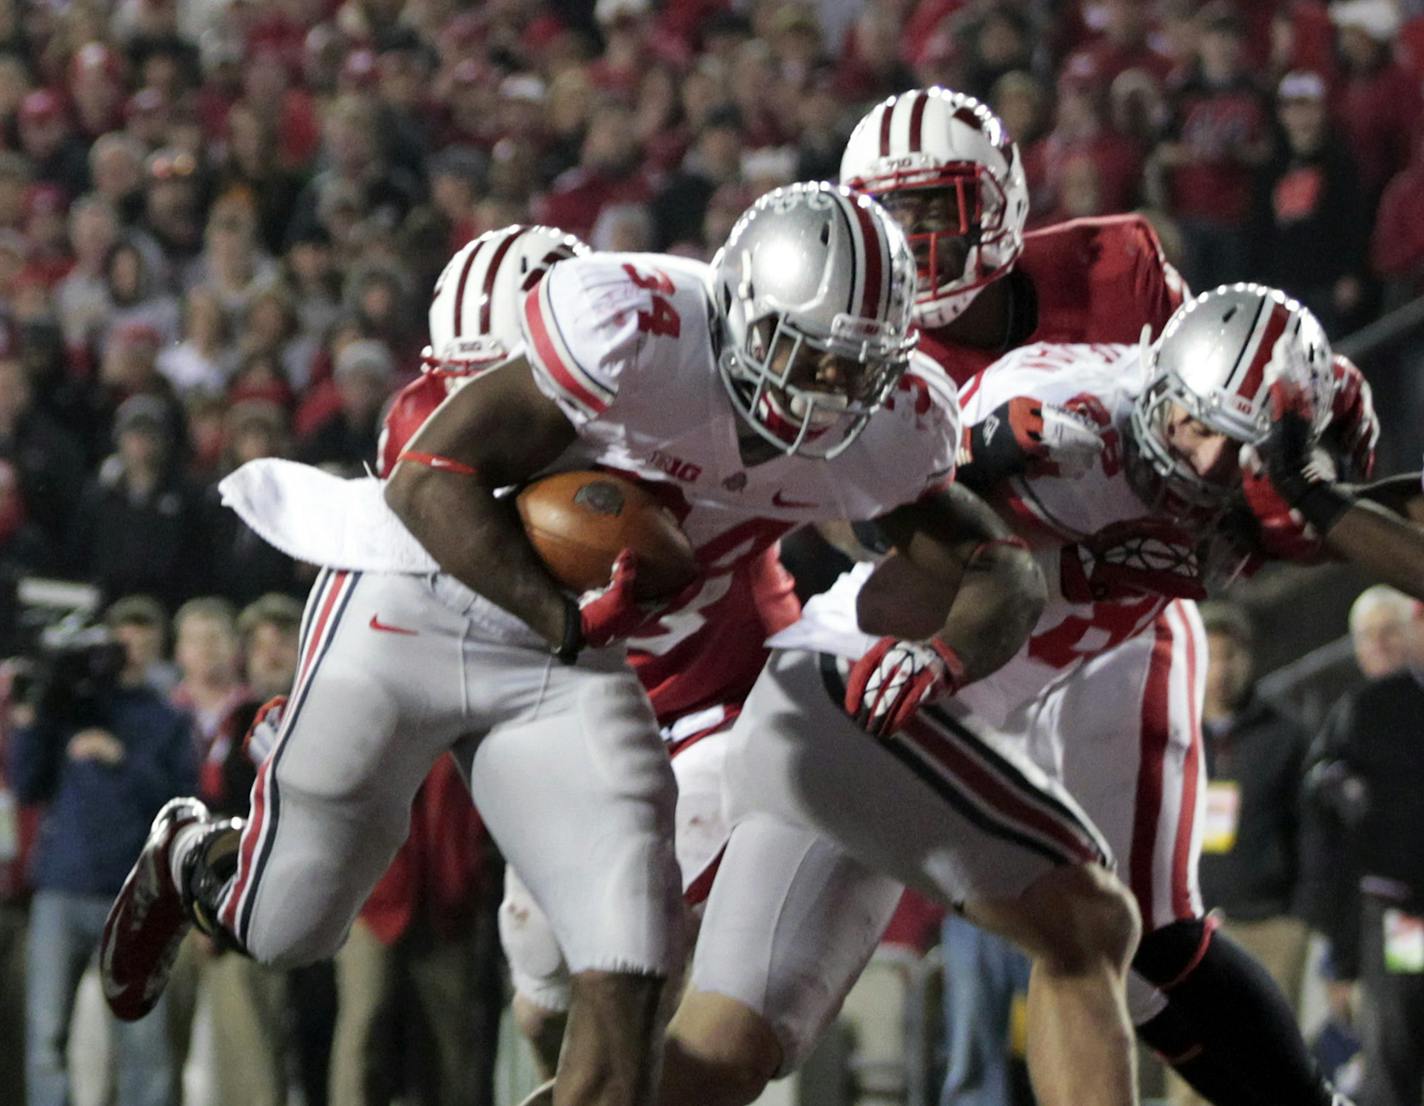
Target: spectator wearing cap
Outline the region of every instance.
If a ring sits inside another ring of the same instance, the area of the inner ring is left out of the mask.
[[[1265,99],[1246,66],[1242,25],[1238,13],[1226,0],[1214,0],[1198,13],[1199,34],[1196,59],[1190,69],[1169,89],[1169,118],[1165,138],[1154,151],[1155,166],[1164,171],[1169,210],[1182,230],[1185,249],[1183,274],[1191,288],[1206,288],[1250,276],[1250,246],[1245,231],[1251,215],[1254,169],[1270,156]]]
[[[804,92],[797,100],[795,134],[797,158],[794,180],[833,180],[838,177],[841,154],[848,136],[844,108],[835,92],[833,67],[828,64],[817,67],[808,77]]]
[[[725,105],[712,110],[703,121],[681,166],[668,176],[652,201],[651,208],[656,228],[656,248],[665,249],[674,244],[698,240],[709,200],[719,187],[740,180],[743,149],[741,115],[735,107]]]
[[[429,159],[427,170],[429,178],[431,207],[439,228],[438,233],[443,246],[441,256],[448,257],[477,235],[477,203],[483,190],[488,164],[487,158],[474,147],[450,147]]]
[[[169,638],[171,627],[169,616],[161,603],[150,595],[135,594],[122,597],[109,606],[104,615],[104,623],[135,657],[145,683],[166,701],[180,677],[177,667],[168,657]]]
[[[1133,140],[1113,130],[1106,117],[1106,87],[1088,55],[1078,55],[1060,75],[1054,128],[1033,147],[1031,160],[1037,179],[1030,178],[1031,212],[1039,212],[1034,222],[1051,222],[1083,215],[1126,212],[1136,206],[1145,153]],[[1087,173],[1095,177],[1096,200],[1088,204],[1082,192]],[[1074,200],[1065,203],[1069,175],[1073,177]]]
[[[183,478],[176,454],[179,446],[172,428],[173,408],[155,395],[134,395],[120,404],[114,418],[114,451],[84,488],[70,533],[69,558],[73,571],[99,585],[107,596],[142,590],[175,607],[195,591],[203,568],[197,494]]]
[[[183,339],[176,345],[163,348],[158,354],[156,367],[181,398],[193,392],[219,394],[224,390],[235,366],[235,357],[231,339],[232,329],[219,296],[207,285],[196,285],[188,290],[183,299]]]
[[[24,365],[13,355],[0,357],[0,457],[14,467],[27,513],[56,548],[61,547],[70,524],[84,476],[84,455],[79,445],[71,435],[35,406],[32,386]]]
[[[498,139],[498,87],[501,73],[479,57],[462,57],[446,71],[439,82],[442,114],[439,146],[466,145],[489,151]]]
[[[340,295],[341,289],[330,237],[321,227],[311,227],[301,236],[288,244],[282,265],[284,282],[291,290],[295,303],[299,332],[305,338],[318,345],[341,313]]]
[[[1389,0],[1344,0],[1331,6],[1330,15],[1337,28],[1337,42],[1343,69],[1337,107],[1346,139],[1357,162],[1367,216],[1372,216],[1387,181],[1410,163],[1423,112],[1419,82],[1394,56],[1393,46],[1400,22],[1397,7]]]
[[[346,345],[336,357],[333,377],[339,402],[338,408],[298,443],[297,458],[308,463],[334,466],[353,474],[362,472],[362,466],[375,460],[380,411],[392,389],[396,365],[388,347],[376,339],[362,339]]]
[[[54,288],[74,264],[68,249],[68,230],[66,216],[68,201],[62,189],[55,185],[46,183],[35,183],[26,192],[23,232],[31,247],[27,276],[32,278],[47,290]]]
[[[124,106],[125,130],[149,151],[154,151],[168,144],[169,129],[173,118],[172,107],[164,93],[155,88],[146,87],[138,90],[129,97]]]
[[[1296,721],[1254,693],[1254,634],[1244,609],[1229,603],[1204,604],[1201,612],[1208,646],[1202,721],[1206,775],[1200,875],[1202,902],[1228,933],[1268,971],[1293,1009],[1298,1005],[1305,964],[1307,929],[1297,912],[1301,865],[1300,794],[1310,737]],[[1174,1078],[1171,1101],[1177,1106],[1204,1102]]]
[[[87,150],[84,143],[73,135],[65,105],[57,94],[47,89],[38,89],[27,94],[21,103],[16,117],[21,149],[34,163],[36,179],[57,185],[70,197],[78,196],[88,188]]]
[[[321,123],[313,99],[307,91],[294,83],[287,62],[280,50],[270,45],[254,45],[242,73],[242,102],[271,120],[275,131],[277,161],[285,170],[299,172],[307,168],[317,155],[321,141]]]
[[[388,36],[379,44],[375,57],[375,81],[373,89],[385,156],[391,164],[420,168],[436,134],[438,123],[432,104],[428,100],[430,83],[435,71],[435,55],[413,30],[404,29]],[[537,140],[537,130],[528,134],[529,140]]]
[[[596,89],[631,106],[644,70],[650,59],[649,37],[652,26],[652,6],[649,0],[596,0],[594,16],[604,41],[604,50],[588,67],[589,77]]]
[[[645,202],[651,197],[651,186],[641,165],[641,151],[632,130],[632,111],[617,100],[603,100],[594,108],[581,148],[579,164],[556,178],[547,193],[535,201],[536,218],[541,223],[561,227],[581,237],[588,237],[602,207],[612,203]]]
[[[104,134],[91,146],[88,156],[88,170],[96,195],[107,202],[113,209],[122,225],[129,226],[136,224],[143,212],[144,161],[145,153],[143,147],[130,136],[122,132]]]
[[[1368,228],[1355,160],[1334,133],[1327,115],[1325,81],[1314,72],[1292,72],[1283,77],[1277,92],[1277,117],[1284,139],[1271,160],[1258,171],[1254,219],[1249,237],[1255,252],[1252,275],[1297,297],[1317,315],[1332,338],[1351,330],[1363,297]]]

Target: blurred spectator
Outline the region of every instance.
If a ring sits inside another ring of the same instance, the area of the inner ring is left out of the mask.
[[[182,341],[160,351],[155,365],[181,397],[192,391],[219,393],[224,389],[234,366],[233,351],[229,341],[231,328],[221,302],[214,290],[205,285],[195,285],[184,296]]]
[[[1375,585],[1362,592],[1352,604],[1349,614],[1349,631],[1357,667],[1367,680],[1376,680],[1400,671],[1408,664],[1410,623],[1413,616],[1414,600],[1385,585]]]
[[[1291,72],[1282,79],[1277,96],[1277,114],[1285,143],[1259,172],[1250,240],[1256,252],[1251,271],[1258,278],[1297,297],[1316,314],[1332,338],[1348,331],[1364,296],[1366,224],[1356,164],[1332,132],[1327,115],[1325,82],[1314,72]]]
[[[943,1009],[947,1066],[939,1101],[942,1106],[1019,1106],[1023,1101],[1015,1075],[1011,1048],[1013,1008],[1027,990],[1031,964],[1027,956],[1006,939],[984,931],[960,915],[951,913],[943,920],[940,950],[944,971]]]
[[[887,6],[867,5],[854,20],[843,39],[840,56],[835,66],[837,92],[844,103],[866,104],[915,86],[915,78],[900,57],[900,20],[897,12]],[[740,48],[740,52],[763,46],[760,42],[752,41]],[[961,37],[969,38],[968,32]]]
[[[1006,74],[996,82],[992,91],[990,106],[1003,123],[1006,130],[1024,152],[1043,136],[1046,128],[1046,92],[1038,78],[1028,72],[1016,70]]]
[[[10,151],[0,151],[0,230],[18,230],[23,222],[25,197],[34,179],[33,167],[24,155]]]
[[[1134,69],[1147,73],[1161,86],[1165,85],[1173,67],[1172,59],[1158,50],[1152,42],[1149,33],[1152,29],[1151,6],[1147,0],[1105,0],[1100,6],[1101,34],[1069,59],[1065,68],[1071,69],[1077,57],[1087,60],[1106,88],[1124,71]]]
[[[0,357],[0,454],[18,480],[18,499],[26,516],[43,531],[48,543],[57,546],[63,543],[83,482],[84,456],[73,437],[34,406],[33,388],[24,367],[15,357]]]
[[[143,669],[145,683],[166,700],[181,678],[177,666],[167,659],[168,639],[170,624],[168,616],[159,602],[148,595],[129,595],[118,600],[105,611],[105,623],[113,633],[122,638]]]
[[[1065,218],[1130,211],[1136,202],[1145,152],[1132,140],[1114,131],[1106,120],[1106,88],[1086,57],[1079,57],[1059,78],[1056,118],[1053,129],[1026,156],[1026,166],[1031,166],[1039,179],[1030,178],[1031,209],[1037,222],[1057,222]]]
[[[1370,257],[1374,272],[1386,281],[1385,306],[1392,307],[1411,299],[1424,289],[1424,212],[1417,200],[1424,187],[1424,131],[1420,132],[1412,162],[1389,181],[1380,200],[1373,229]]]
[[[1254,694],[1253,632],[1243,608],[1227,603],[1204,604],[1201,611],[1208,644],[1205,697],[1202,717],[1207,776],[1200,876],[1203,904],[1221,922],[1223,930],[1258,960],[1275,981],[1292,1008],[1298,1007],[1306,957],[1307,928],[1296,915],[1299,868],[1299,796],[1310,738],[1296,722]],[[1198,1103],[1204,1101],[1174,1078],[1173,1103]]]
[[[275,142],[274,152],[278,163],[284,170],[302,170],[314,159],[320,142],[321,130],[312,97],[305,89],[293,86],[287,61],[280,49],[263,44],[253,46],[242,72],[243,94],[239,104],[261,113],[271,121]]]
[[[300,180],[280,163],[274,120],[245,101],[233,106],[226,116],[227,138],[215,188],[218,196],[237,194],[246,197],[256,212],[259,238],[267,252],[274,255],[282,250],[286,240],[287,224],[300,190]]]
[[[293,560],[261,539],[232,511],[222,505],[216,487],[208,489],[204,505],[204,545],[210,589],[237,604],[251,603],[266,593],[304,594],[311,580],[302,576]],[[253,399],[234,404],[227,413],[225,424],[226,450],[224,469],[230,471],[253,459],[284,456],[288,450],[288,421],[284,410],[269,401]]]
[[[962,39],[967,45],[962,90],[987,101],[996,82],[1008,72],[1032,68],[1033,42],[1029,23],[1024,13],[1006,4],[980,7],[966,7],[965,13],[974,13],[961,23],[960,31]],[[901,91],[905,86],[883,89],[883,95]]]
[[[40,807],[21,803],[9,781],[8,768],[11,740],[9,718],[15,686],[15,671],[8,661],[0,675],[0,700],[6,715],[0,722],[0,1081],[17,1103],[25,1103],[25,965],[30,893],[28,867],[38,828]]]
[[[59,1106],[70,1099],[65,1051],[79,978],[93,957],[109,906],[145,841],[152,818],[167,798],[190,793],[196,781],[193,748],[186,718],[165,704],[145,681],[146,663],[141,651],[127,648],[125,627],[113,631],[120,645],[74,643],[42,681],[35,707],[12,707],[15,732],[9,765],[17,796],[24,802],[48,802],[32,867],[34,888],[27,970],[27,1090],[31,1106]],[[171,1100],[171,1063],[160,997],[157,1016],[131,1023],[110,1022],[117,1065],[117,1102],[122,1106],[161,1106]],[[89,676],[75,682],[76,671]]]
[[[797,100],[794,134],[798,156],[793,176],[796,180],[838,179],[841,155],[849,132],[843,109],[834,89],[834,70],[828,65],[815,70],[807,80],[806,87]]]
[[[1309,855],[1315,874],[1312,918],[1332,939],[1332,960],[1338,980],[1360,979],[1363,995],[1360,1014],[1365,1074],[1359,1101],[1365,1106],[1413,1106],[1424,1094],[1424,1054],[1418,1046],[1424,1035],[1424,804],[1419,801],[1420,782],[1424,779],[1424,740],[1418,725],[1424,698],[1418,673],[1424,670],[1424,623],[1417,609],[1409,628],[1409,668],[1374,681],[1339,702],[1313,748],[1307,786],[1308,812],[1319,825],[1311,839],[1323,845]]]
[[[579,164],[556,178],[548,192],[536,203],[535,214],[539,222],[559,227],[587,239],[602,207],[612,203],[645,202],[651,197],[651,186],[640,164],[640,154],[633,131],[631,109],[618,101],[604,100],[594,108],[581,148]]]
[[[55,287],[54,302],[66,345],[73,349],[88,347],[94,340],[107,314],[108,294],[106,263],[108,255],[118,236],[119,224],[117,213],[111,204],[97,193],[90,193],[76,201],[69,209],[68,220],[69,245],[74,261],[71,271]]]
[[[289,244],[285,257],[284,274],[295,295],[300,333],[306,338],[319,343],[340,315],[340,279],[335,264],[329,235],[319,227],[313,227]]]
[[[1170,88],[1169,101],[1171,117],[1165,140],[1156,149],[1153,160],[1165,171],[1169,210],[1181,227],[1186,252],[1183,276],[1191,288],[1209,288],[1227,281],[1243,279],[1249,274],[1249,241],[1245,232],[1250,214],[1253,169],[1270,155],[1264,99],[1245,63],[1241,19],[1226,0],[1214,0],[1200,11],[1197,57],[1191,69]]]
[[[1389,0],[1342,0],[1330,6],[1330,16],[1338,29],[1338,49],[1343,68],[1338,110],[1358,168],[1367,219],[1373,217],[1375,207],[1388,180],[1409,164],[1424,107],[1417,78],[1393,57],[1393,46],[1400,22],[1397,6]]]
[[[196,495],[180,475],[170,423],[171,409],[155,396],[136,395],[125,401],[114,416],[115,450],[85,487],[70,535],[70,563],[81,576],[98,584],[107,596],[143,591],[157,596],[173,607],[192,594],[205,559],[201,551]]]
[[[337,356],[333,375],[340,406],[298,443],[297,456],[308,463],[334,465],[352,474],[361,473],[363,464],[374,463],[380,411],[392,389],[395,365],[388,349],[381,341],[363,339],[346,345]]]
[[[121,123],[123,96],[123,62],[118,52],[102,42],[90,41],[80,47],[69,61],[66,86],[75,110],[80,131],[91,140],[117,129]]]
[[[591,232],[590,243],[594,250],[616,252],[648,252],[654,249],[654,227],[653,216],[645,204],[620,204],[607,206],[602,210]]]
[[[151,332],[156,346],[165,346],[177,340],[180,330],[180,312],[175,298],[164,290],[161,277],[153,272],[151,261],[135,239],[124,238],[111,247],[105,260],[104,273],[109,305],[104,332],[97,336],[106,350],[114,334],[140,325]]]
[[[34,162],[36,179],[60,186],[69,197],[76,197],[88,189],[88,160],[85,145],[72,134],[64,103],[58,95],[45,88],[28,93],[20,105],[17,118],[21,150]]]
[[[95,193],[112,207],[123,226],[132,226],[142,213],[144,200],[143,188],[145,152],[140,144],[120,131],[101,136],[91,147],[88,156],[88,169]]]
[[[257,289],[271,282],[276,277],[276,264],[263,251],[257,239],[257,224],[253,209],[246,199],[238,195],[230,196],[213,204],[205,230],[203,251],[186,275],[186,284],[200,283],[207,285],[217,295],[230,322],[235,323],[242,317]]]
[[[185,285],[189,282],[188,271],[201,249],[203,241],[202,195],[198,161],[193,153],[167,148],[150,155],[145,162],[144,204],[141,228],[157,247],[164,270],[159,278],[175,285]]]
[[[697,238],[710,200],[717,188],[739,180],[741,173],[742,144],[741,117],[735,108],[728,105],[711,111],[695,136],[693,144],[681,166],[667,177],[651,204],[656,227],[656,249],[664,249],[676,243]]]
[[[488,165],[487,159],[473,147],[453,147],[443,150],[430,160],[428,170],[430,178],[431,202],[442,228],[442,254],[450,256],[476,235],[477,216],[476,205],[484,186]]]
[[[595,88],[631,106],[647,63],[651,60],[648,40],[651,28],[651,3],[647,0],[596,0],[594,14],[604,41],[604,52],[588,67],[588,75]]]

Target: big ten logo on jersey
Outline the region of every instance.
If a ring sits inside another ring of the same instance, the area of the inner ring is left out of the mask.
[[[649,464],[677,480],[694,484],[700,477],[703,470],[701,466],[689,461],[655,450],[646,458]]]
[[[675,286],[666,273],[660,268],[645,272],[626,262],[622,267],[629,279],[639,288],[649,292],[649,310],[637,312],[638,331],[661,337],[679,338],[681,329],[680,315],[666,297],[675,293]]]
[[[1100,429],[1100,437],[1103,443],[1103,448],[1099,456],[1105,475],[1111,477],[1116,475],[1122,470],[1122,452],[1119,432],[1111,426],[1111,417],[1101,399],[1090,393],[1079,393],[1063,403],[1065,408],[1089,420]]]

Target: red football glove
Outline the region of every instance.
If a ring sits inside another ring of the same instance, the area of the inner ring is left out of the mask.
[[[1090,470],[1105,447],[1102,437],[1093,425],[1070,409],[1022,395],[1003,403],[980,422],[965,428],[963,445],[968,457],[959,478],[974,487],[987,487],[1000,480],[1021,475],[1049,475],[1076,478]]]
[[[1271,482],[1263,468],[1243,470],[1243,492],[1246,503],[1258,526],[1254,546],[1262,554],[1270,558],[1288,560],[1300,563],[1317,563],[1327,558],[1322,539],[1298,511],[1291,507]]]
[[[640,602],[634,597],[637,575],[637,557],[633,549],[623,549],[614,560],[609,584],[602,588],[588,591],[578,598],[581,646],[599,648],[649,632],[658,620],[668,613],[684,606],[695,597],[703,585],[704,579],[700,574],[673,597],[653,602]]]
[[[844,703],[845,709],[859,725],[873,735],[884,738],[901,729],[924,704],[957,691],[964,683],[964,664],[952,648],[934,637],[920,643],[882,636],[853,666],[849,675]]]
[[[1345,469],[1347,479],[1357,481],[1369,480],[1375,464],[1375,450],[1380,434],[1380,427],[1373,403],[1371,386],[1357,366],[1347,357],[1336,353],[1332,361],[1333,386],[1330,421],[1323,436]]]
[[[1175,598],[1202,599],[1206,597],[1197,550],[1191,535],[1178,525],[1161,519],[1143,518],[1112,524],[1081,542],[1063,546],[1060,557],[1060,587],[1065,598],[1074,603],[1100,602],[1151,594]]]

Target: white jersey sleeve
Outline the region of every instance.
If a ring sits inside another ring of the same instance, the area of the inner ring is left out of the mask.
[[[958,393],[964,426],[974,426],[984,421],[992,412],[1015,397],[1028,397],[1072,408],[1074,400],[1090,393],[1113,405],[1114,398],[1135,394],[1135,383],[1141,375],[1134,347],[1124,345],[1039,343],[1010,351],[968,381]]]

